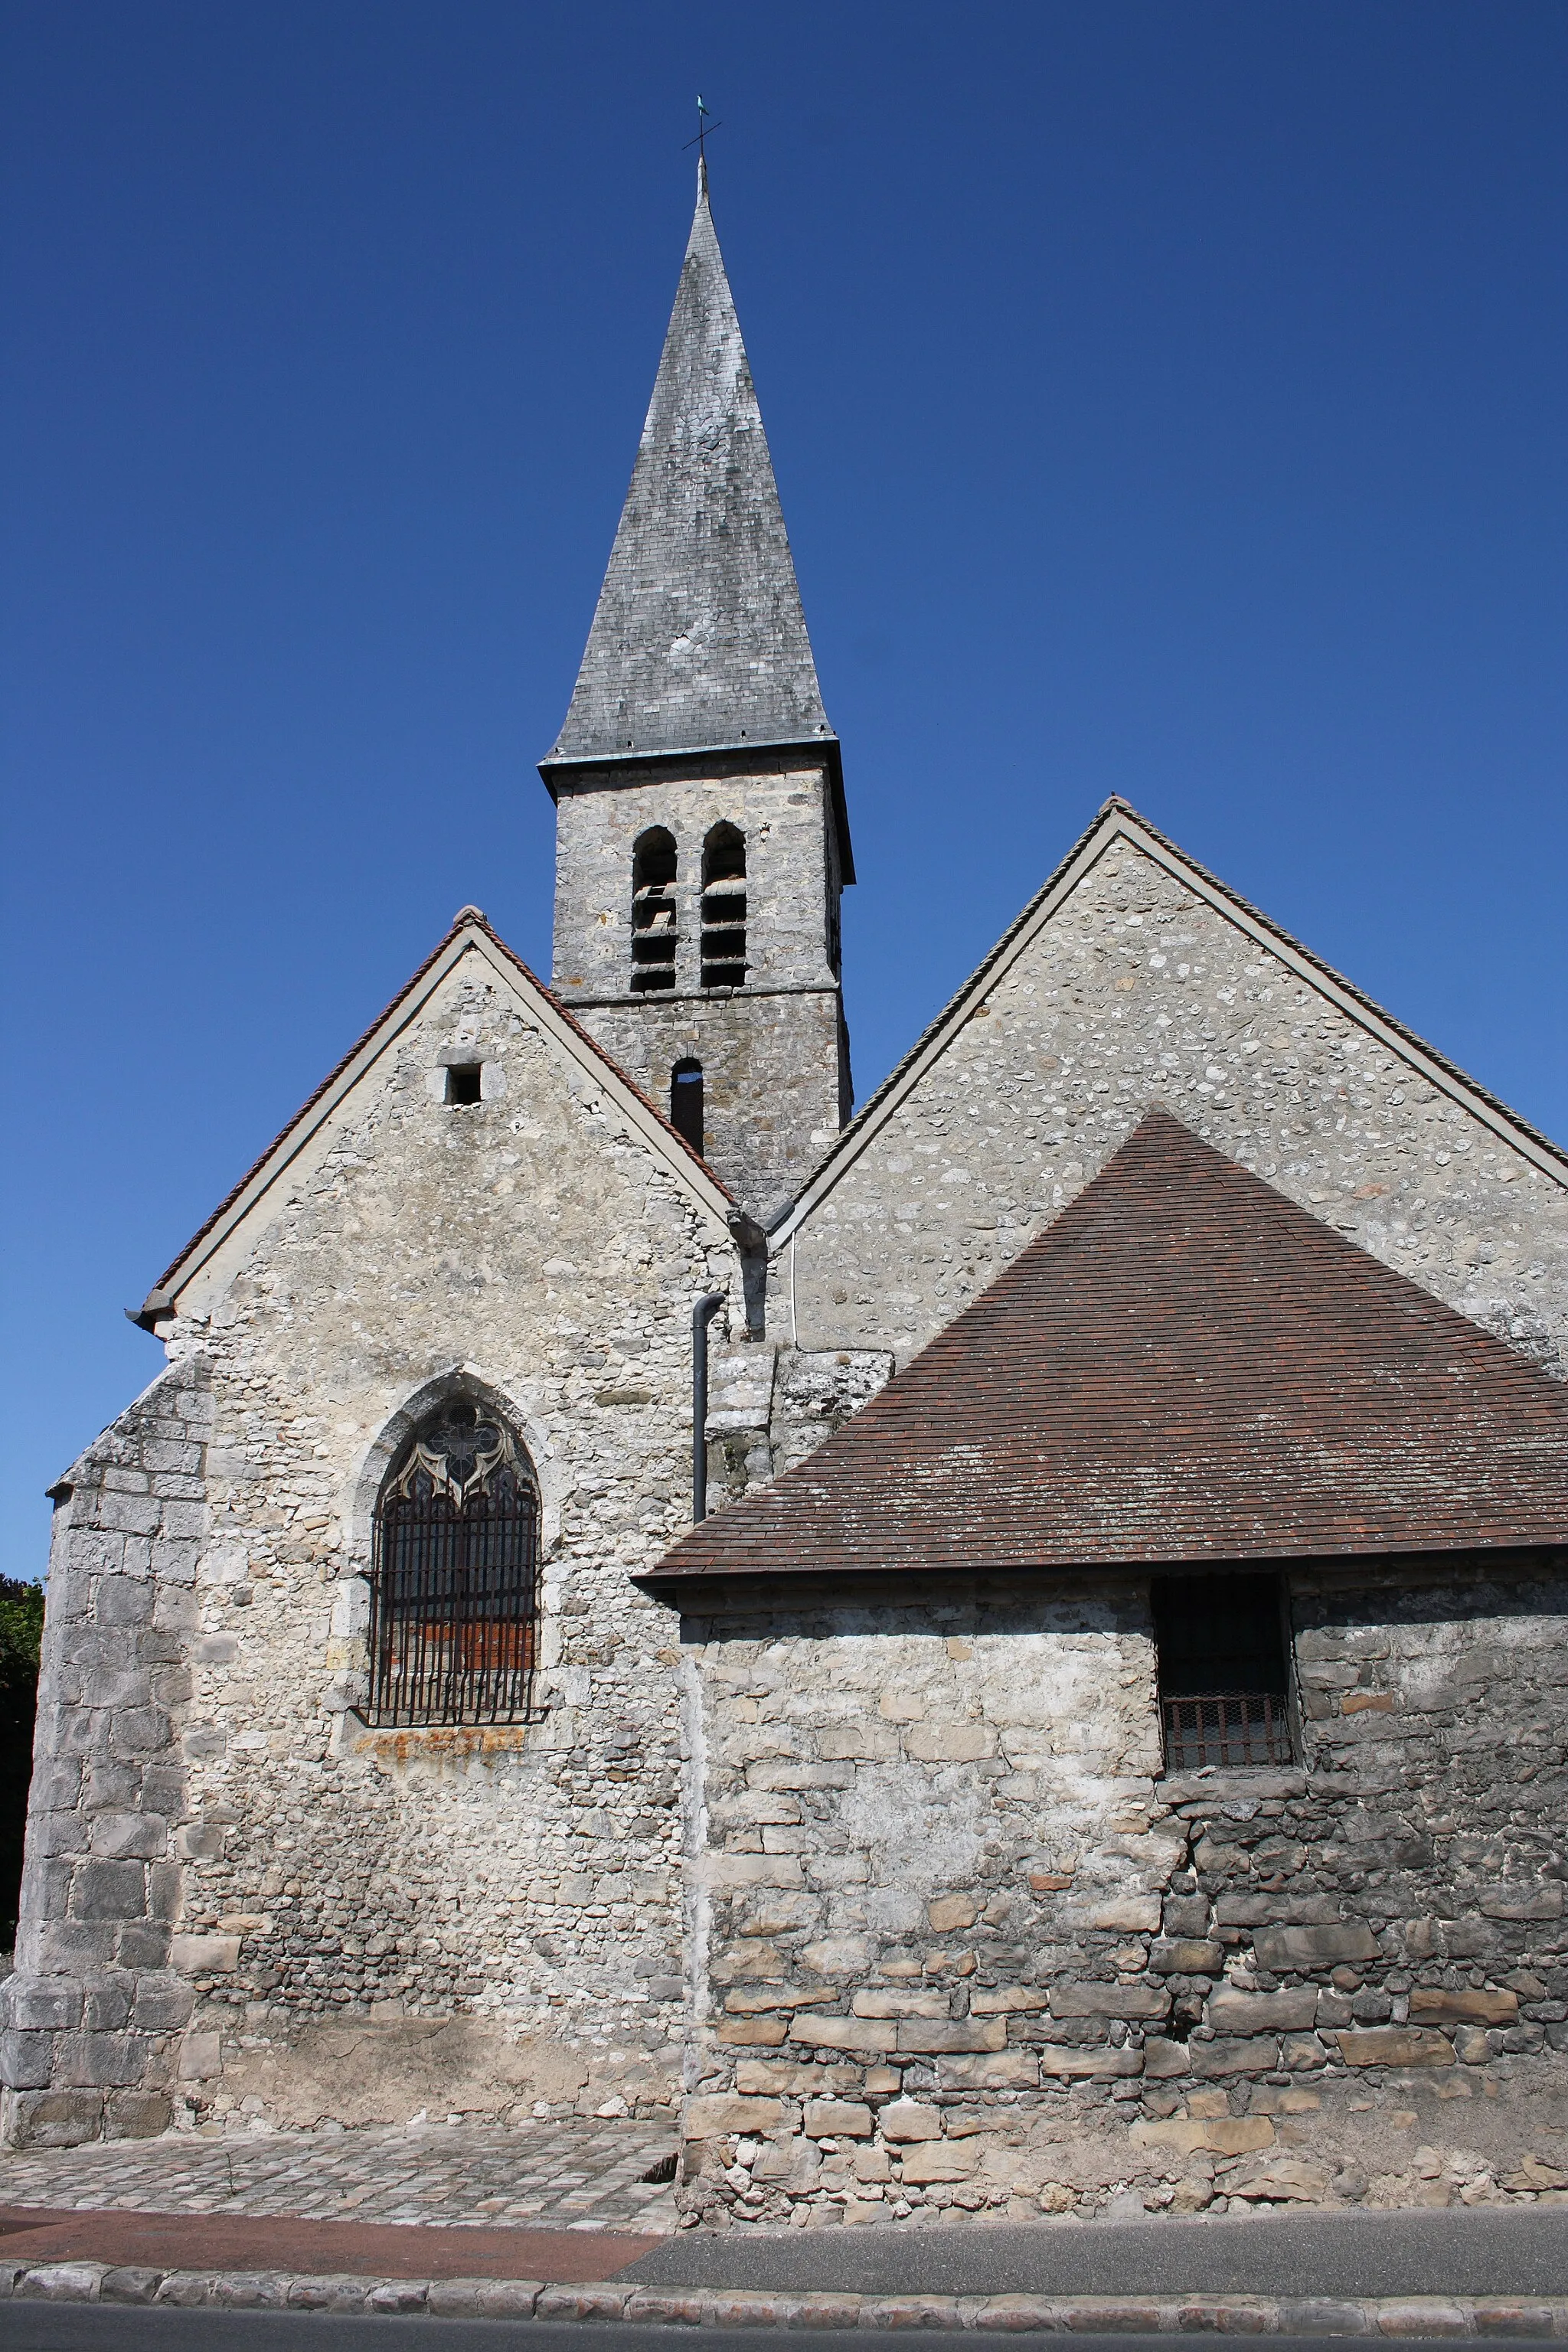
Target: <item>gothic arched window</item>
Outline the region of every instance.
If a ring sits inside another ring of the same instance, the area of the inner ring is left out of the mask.
[[[479,1724],[526,1719],[530,1713],[536,1648],[540,1506],[537,1484],[524,1447],[503,1422],[470,1399],[449,1401],[422,1420],[393,1465],[377,1504],[372,1589],[370,1713],[384,1724]]]
[[[746,975],[746,854],[744,835],[733,825],[724,822],[712,828],[706,838],[703,854],[700,948],[702,988],[743,986]]]
[[[637,992],[674,990],[677,975],[678,922],[676,897],[677,847],[673,835],[662,826],[646,830],[634,844],[631,991]]]

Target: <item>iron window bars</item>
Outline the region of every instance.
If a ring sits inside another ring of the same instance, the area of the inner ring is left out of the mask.
[[[1151,1588],[1166,1769],[1291,1763],[1294,1758],[1285,1595],[1279,1574],[1260,1571],[1156,1575]]]
[[[1257,1692],[1222,1692],[1197,1696],[1164,1699],[1163,1706],[1166,1767],[1173,1771],[1209,1766],[1289,1764],[1293,1759],[1287,1702],[1282,1696]]]
[[[531,1713],[538,1603],[539,1497],[531,1465],[509,1429],[467,1402],[445,1406],[416,1431],[383,1491],[377,1515],[372,1591],[370,1717],[377,1724],[489,1724],[527,1720]]]

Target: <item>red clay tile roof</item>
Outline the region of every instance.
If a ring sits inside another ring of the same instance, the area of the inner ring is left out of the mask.
[[[1165,1111],[1152,1111],[1093,1182],[992,1285],[848,1423],[780,1480],[692,1528],[651,1573],[651,1581],[715,1574],[827,1573],[1216,1560],[1568,1542],[1568,1388],[1211,1149]]]

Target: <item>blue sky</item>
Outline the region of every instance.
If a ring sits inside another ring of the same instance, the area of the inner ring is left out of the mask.
[[[1568,10],[1399,0],[976,5],[520,5],[520,0],[30,0],[3,7],[4,625],[10,1255],[1,1569],[41,1572],[48,1483],[159,1367],[156,1346],[123,1320],[164,1265],[469,899],[542,971],[548,970],[552,809],[533,768],[563,716],[636,446],[689,217],[694,92],[724,121],[712,152],[715,209],[769,429],[829,713],[841,736],[860,877],[845,915],[849,1016],[862,1099],[1114,791],[1541,1126],[1568,1135],[1563,919]]]

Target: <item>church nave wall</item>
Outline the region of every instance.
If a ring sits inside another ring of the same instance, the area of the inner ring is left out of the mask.
[[[103,1824],[65,1822],[87,1859],[55,1864],[64,1986],[13,1981],[14,2004],[99,2001],[102,1969],[124,1971],[82,1905],[114,1899],[174,1942],[163,2008],[189,2012],[112,2058],[120,2072],[81,2084],[77,2042],[13,2043],[16,2092],[93,2091],[52,2123],[73,2138],[180,2120],[199,2126],[371,2121],[669,2103],[678,2090],[682,2011],[679,1703],[671,1616],[630,1581],[690,1519],[691,1302],[705,1290],[741,1296],[737,1256],[725,1227],[624,1122],[597,1082],[479,958],[458,967],[290,1179],[288,1197],[233,1269],[163,1329],[180,1381],[202,1393],[200,1528],[180,1528],[176,1616],[161,1627],[160,1676],[179,1681],[179,1712],[160,1718],[180,1784],[129,1809],[137,1886],[100,1885]],[[536,1474],[542,1512],[533,1717],[528,1723],[368,1722],[366,1630],[376,1494],[423,1412],[447,1399],[469,1399],[511,1430]],[[58,1678],[85,1643],[142,1684],[129,1646],[144,1621],[77,1623],[69,1551],[52,1600],[45,1642]],[[78,1523],[102,1485],[141,1481],[135,1509],[178,1511],[149,1496],[134,1409],[74,1471]],[[51,1717],[53,1747],[100,1780],[121,1741],[121,1700],[100,1714],[72,1690]],[[440,1074],[463,1056],[487,1071],[482,1100],[443,1100]]]
[[[1299,1761],[1201,1771],[1163,1767],[1146,1579],[952,1579],[947,1591],[754,1591],[683,1630],[705,1722],[707,1969],[698,1993],[684,2203],[705,2224],[872,2221],[933,2209],[1018,2220],[1037,2212],[1221,2210],[1261,2203],[1500,2202],[1568,2186],[1568,1695],[1562,1643],[1568,1584],[1562,1555],[1297,1566],[1288,1571]]]

